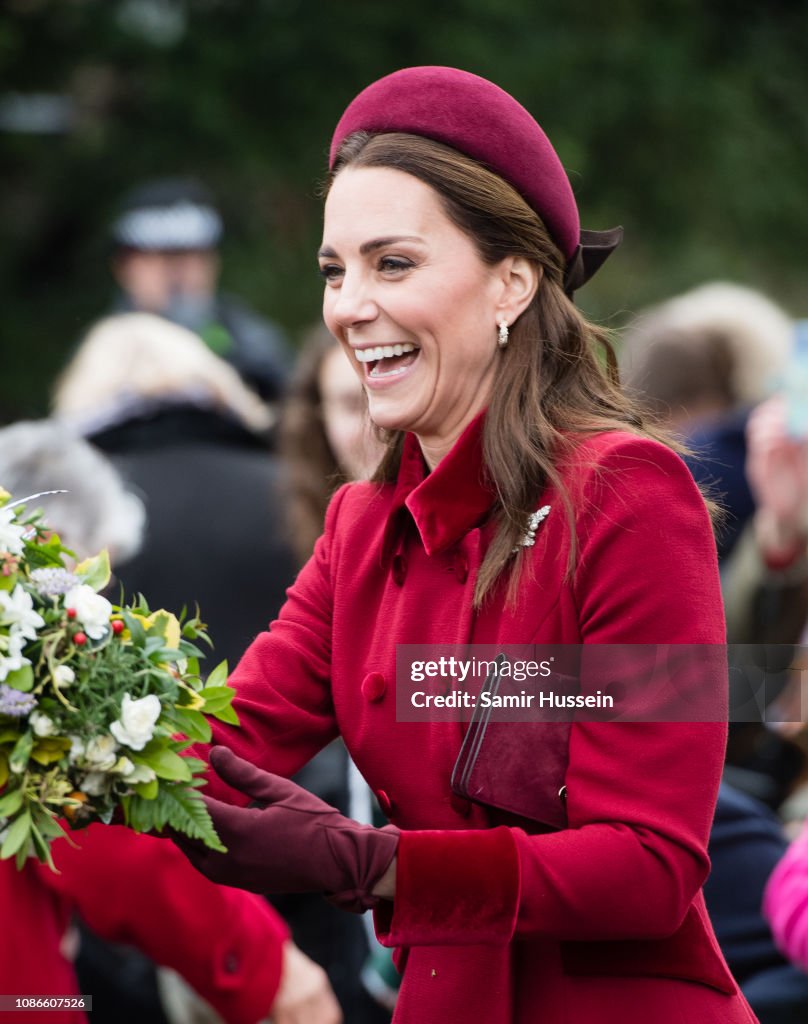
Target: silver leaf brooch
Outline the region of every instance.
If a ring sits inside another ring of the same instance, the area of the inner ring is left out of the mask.
[[[532,547],[535,543],[535,536],[538,528],[541,523],[547,516],[551,510],[551,505],[545,505],[530,515],[528,519],[526,532],[514,548],[513,553],[517,553],[520,547]]]

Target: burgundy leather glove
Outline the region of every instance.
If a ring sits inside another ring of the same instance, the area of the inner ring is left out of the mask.
[[[261,806],[237,807],[202,794],[217,832],[229,852],[223,855],[177,834],[171,836],[198,870],[215,882],[261,893],[321,892],[341,908],[361,912],[380,902],[370,891],[389,866],[397,850],[399,830],[392,825],[379,829],[355,822],[290,780],[261,770],[220,745],[211,751],[210,763],[224,782],[249,796]]]

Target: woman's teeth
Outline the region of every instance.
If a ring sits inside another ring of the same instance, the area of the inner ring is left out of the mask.
[[[355,354],[358,361],[362,363],[368,363],[396,356],[400,356],[416,350],[416,346],[410,343],[405,343],[362,349],[356,349]]]
[[[379,361],[369,370],[368,377],[378,378],[398,375],[404,372],[408,369],[409,364],[397,364],[388,369],[383,369],[384,364],[383,361]]]

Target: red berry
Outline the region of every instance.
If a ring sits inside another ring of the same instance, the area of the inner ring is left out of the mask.
[[[83,632],[79,631],[74,634],[73,638],[73,642],[78,646],[84,646],[87,642],[87,635]]]
[[[117,619],[112,621],[111,626],[112,630],[115,635],[118,635],[122,633],[125,627],[123,620]]]
[[[76,609],[72,608],[67,608],[66,611],[67,616],[70,620],[75,619],[77,614]]]

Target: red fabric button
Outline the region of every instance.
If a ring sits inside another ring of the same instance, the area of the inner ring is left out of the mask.
[[[460,796],[458,794],[452,793],[450,799],[450,805],[455,812],[462,817],[466,818],[471,814],[472,806],[471,802],[467,799]]]
[[[407,573],[407,562],[405,554],[397,553],[392,560],[392,576],[393,580],[397,586],[403,586]]]
[[[378,672],[372,672],[366,676],[361,685],[361,690],[364,697],[371,702],[377,702],[382,698],[386,690],[386,681],[384,675]]]
[[[466,557],[462,552],[457,551],[454,556],[454,561],[453,568],[456,579],[461,584],[465,583],[468,577],[468,562]]]
[[[389,818],[391,816],[393,808],[393,803],[391,799],[384,790],[379,790],[376,794],[380,809],[385,816]]]

